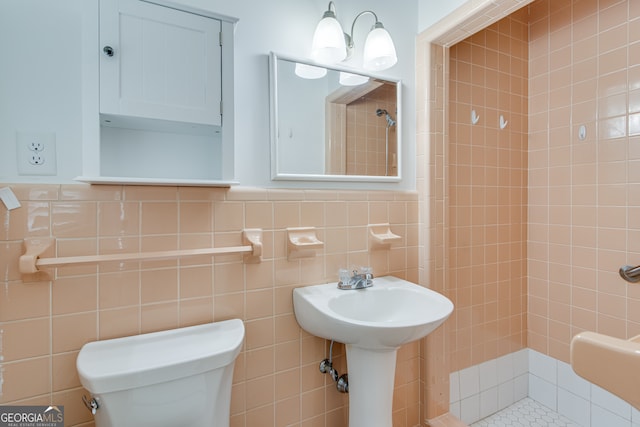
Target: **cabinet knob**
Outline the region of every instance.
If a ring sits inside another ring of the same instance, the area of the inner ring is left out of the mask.
[[[108,56],[109,57],[113,57],[115,52],[113,48],[110,46],[105,46],[103,49],[104,54]]]

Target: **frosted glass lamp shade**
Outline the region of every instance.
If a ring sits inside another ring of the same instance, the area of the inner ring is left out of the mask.
[[[339,77],[339,81],[341,85],[346,86],[355,86],[363,84],[369,82],[369,77],[345,72],[340,72]]]
[[[365,42],[363,57],[363,67],[368,70],[377,71],[388,69],[397,63],[397,57],[395,47],[390,35],[379,22],[374,27],[369,33]]]
[[[318,79],[324,77],[327,73],[327,69],[322,67],[318,67],[306,64],[296,63],[295,68],[295,74],[301,78],[310,79]]]
[[[347,55],[346,43],[345,42],[344,33],[340,24],[332,11],[327,11],[317,26],[313,37],[311,55],[316,62],[331,64],[339,62],[345,59]]]

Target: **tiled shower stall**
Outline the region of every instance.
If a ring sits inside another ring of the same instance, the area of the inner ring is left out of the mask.
[[[430,208],[431,278],[444,282],[439,287],[457,306],[442,338],[427,353],[435,372],[450,367],[454,379],[525,347],[530,354],[541,355],[566,373],[571,337],[582,330],[591,330],[623,338],[637,335],[640,329],[637,313],[640,291],[617,277],[620,265],[638,263],[639,255],[637,214],[640,203],[638,165],[640,141],[639,113],[640,65],[640,4],[632,1],[538,1],[459,42],[447,44],[447,34],[438,39],[429,34],[419,37],[418,76],[429,76],[430,86],[420,89],[425,117],[430,120],[417,134],[431,145],[423,154],[426,173],[423,178],[430,197],[423,205]],[[633,412],[627,403],[603,404],[601,391],[591,385],[584,396],[552,370],[546,381],[559,391],[553,394],[542,393],[529,364],[527,391],[588,426],[603,425],[600,408],[630,424]],[[448,379],[434,375],[432,399],[427,404],[435,416],[443,412],[455,387],[449,388]],[[459,400],[458,414],[470,422],[489,412],[478,395],[478,405],[465,410],[464,399]],[[469,19],[469,27],[483,19]],[[472,110],[480,120],[472,124]]]

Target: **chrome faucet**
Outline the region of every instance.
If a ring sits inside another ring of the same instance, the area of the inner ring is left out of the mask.
[[[354,269],[351,276],[347,270],[340,270],[340,280],[337,285],[338,289],[344,289],[342,290],[353,289],[362,289],[373,286],[373,275],[371,272],[371,268],[365,267],[367,268],[361,268],[361,273]]]

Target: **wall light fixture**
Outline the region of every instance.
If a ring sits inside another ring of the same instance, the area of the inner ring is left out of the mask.
[[[367,10],[359,13],[353,20],[350,34],[345,34],[337,18],[335,4],[331,1],[317,26],[313,37],[311,54],[313,59],[320,63],[333,64],[350,58],[354,48],[353,34],[356,21],[365,14],[373,15],[375,22],[367,36],[364,46],[363,55],[363,68],[373,71],[381,71],[391,67],[397,63],[397,56],[393,41],[390,35],[373,11]]]

